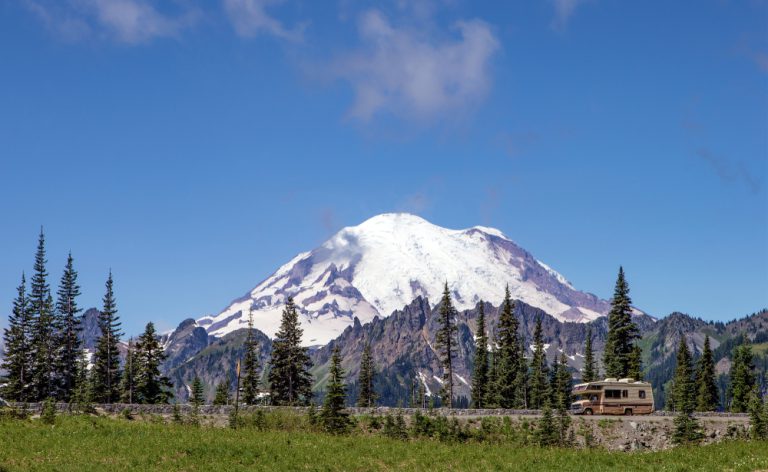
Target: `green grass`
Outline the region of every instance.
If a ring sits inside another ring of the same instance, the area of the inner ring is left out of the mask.
[[[650,471],[717,470],[749,471],[768,468],[768,442],[727,442],[705,447],[681,448],[656,453],[622,453],[599,450],[569,450],[470,443],[451,444],[430,440],[399,441],[376,436],[357,436],[336,437],[318,433],[261,431],[246,428],[238,430],[203,428],[101,418],[59,416],[55,426],[47,426],[38,421],[0,421],[0,471],[55,470],[59,471],[124,470],[196,471],[201,470],[317,470],[321,471],[430,470],[587,470],[591,471],[608,470]]]

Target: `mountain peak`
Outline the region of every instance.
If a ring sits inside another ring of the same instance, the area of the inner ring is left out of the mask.
[[[480,226],[457,230],[440,227],[416,215],[405,213],[385,213],[373,217],[356,226],[345,227],[316,249],[298,255],[257,286],[244,297],[237,299],[218,315],[201,318],[198,322],[212,335],[219,336],[245,326],[249,308],[253,309],[255,326],[270,336],[277,332],[285,299],[292,295],[300,311],[307,344],[323,344],[337,336],[357,318],[364,324],[377,316],[385,317],[421,296],[431,300],[439,300],[446,280],[458,309],[471,309],[481,300],[499,304],[508,284],[513,297],[543,310],[562,321],[590,321],[608,312],[608,303],[590,294],[576,291],[564,277],[518,246],[497,229]]]

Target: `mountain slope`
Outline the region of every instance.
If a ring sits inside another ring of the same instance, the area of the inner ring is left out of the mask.
[[[496,229],[481,227],[458,230],[445,229],[411,214],[381,214],[357,226],[344,228],[318,248],[297,256],[244,296],[234,301],[219,314],[202,317],[198,322],[210,335],[218,337],[246,326],[248,310],[253,309],[255,327],[272,337],[277,330],[286,296],[293,296],[300,310],[306,345],[325,344],[342,333],[357,318],[364,324],[376,317],[385,317],[420,296],[437,301],[446,280],[458,309],[473,308],[480,299],[499,304],[507,284],[513,297],[548,313],[561,321],[587,322],[607,313],[610,304],[594,295],[578,291],[562,276],[535,258]]]

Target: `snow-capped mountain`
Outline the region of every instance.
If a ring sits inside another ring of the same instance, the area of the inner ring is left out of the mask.
[[[458,309],[473,308],[480,299],[497,305],[503,297],[505,285],[509,285],[512,297],[545,311],[561,321],[586,322],[608,313],[609,303],[591,294],[578,291],[562,276],[518,246],[499,230],[478,226],[461,230],[445,229],[411,214],[381,214],[357,226],[344,228],[318,248],[298,255],[243,297],[235,300],[219,314],[202,317],[198,322],[210,335],[218,337],[247,326],[248,312],[252,307],[255,327],[271,337],[278,331],[285,298],[292,295],[300,310],[305,343],[309,345],[324,344],[338,336],[356,317],[364,324],[377,316],[385,317],[420,296],[426,296],[432,304],[438,302],[446,280]]]

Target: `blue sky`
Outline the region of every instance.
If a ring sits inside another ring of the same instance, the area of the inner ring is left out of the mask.
[[[57,281],[69,250],[73,252],[83,288],[82,306],[99,305],[108,269],[113,269],[120,312],[127,332],[135,333],[151,319],[167,330],[183,319],[218,311],[299,252],[313,248],[337,230],[383,212],[408,210],[444,227],[494,226],[567,277],[578,288],[609,298],[619,263],[625,266],[636,305],[659,317],[675,310],[722,321],[768,307],[768,3],[764,1],[612,2],[605,0],[449,1],[169,0],[0,0],[0,308],[8,312],[21,271],[30,271],[40,224],[48,236],[49,271]]]

